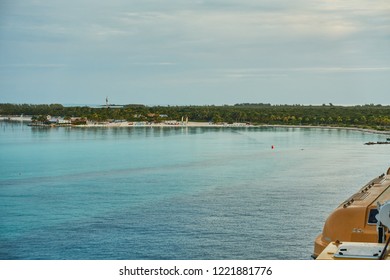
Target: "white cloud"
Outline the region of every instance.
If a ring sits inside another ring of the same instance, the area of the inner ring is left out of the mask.
[[[388,1],[378,0],[369,3],[362,0],[341,1],[323,0],[315,0],[311,1],[301,0],[289,2],[283,0],[267,1],[254,1],[250,0],[240,1],[231,0],[227,1],[201,1],[197,4],[177,1],[168,1],[169,7],[176,7],[171,10],[162,8],[160,2],[154,1],[148,1],[145,5],[137,1],[131,6],[120,0],[122,6],[92,5],[90,13],[86,14],[82,12],[86,7],[77,12],[75,16],[69,13],[43,14],[42,20],[34,21],[19,22],[19,29],[24,28],[28,33],[52,36],[62,36],[70,39],[83,41],[90,40],[134,40],[145,43],[158,41],[162,44],[170,43],[165,40],[175,40],[174,44],[191,42],[203,44],[208,44],[219,41],[226,45],[233,43],[254,44],[261,40],[268,40],[272,42],[312,39],[342,39],[357,33],[375,29],[383,33],[390,25],[390,5]],[[70,3],[65,11],[70,12],[74,9],[69,9]],[[50,24],[45,22],[44,17],[50,20]],[[107,14],[98,8],[107,10]]]
[[[295,73],[306,74],[314,74],[335,73],[333,74],[342,73],[382,72],[390,72],[390,66],[388,67],[300,67],[292,68],[294,67],[286,68],[253,68],[231,69],[221,69],[217,71],[224,77],[228,78],[241,79],[270,78],[282,78],[287,77]]]
[[[251,42],[260,38],[284,39],[295,37],[329,37],[331,38],[347,36],[357,32],[361,29],[360,22],[350,19],[344,18],[336,14],[327,14],[303,11],[290,12],[286,11],[220,11],[216,10],[202,11],[181,10],[170,13],[125,13],[120,19],[123,29],[131,28],[137,30],[138,36],[146,35],[162,37],[168,35],[174,35],[181,40],[208,38],[214,40],[248,40]]]
[[[32,69],[68,68],[61,71],[52,71],[67,78],[72,86],[74,80],[92,92],[101,92],[106,84],[122,85],[118,92],[124,92],[136,84],[140,89],[147,87],[152,92],[159,92],[161,88],[156,85],[166,85],[166,93],[174,88],[179,92],[184,92],[191,88],[201,88],[209,96],[208,87],[212,83],[215,92],[231,81],[239,88],[253,86],[253,92],[260,86],[265,87],[272,83],[281,84],[278,79],[307,83],[306,76],[310,75],[316,82],[323,83],[322,75],[329,77],[343,77],[356,75],[337,75],[345,73],[367,73],[380,79],[388,75],[390,62],[388,52],[390,45],[390,0],[351,0],[345,1],[333,0],[215,0],[199,1],[168,0],[163,2],[156,0],[125,0],[105,1],[83,0],[56,1],[42,0],[33,2],[25,0],[15,1],[7,0],[6,10],[0,10],[0,56],[2,72],[6,73],[5,68],[13,69],[7,77],[12,81],[14,72],[18,72],[15,84],[28,79]],[[374,82],[388,94],[388,82],[381,84]],[[85,77],[101,82],[97,87],[93,82],[85,82]],[[332,86],[328,83],[320,85],[324,90]],[[229,86],[225,86],[226,91],[234,91]],[[35,71],[46,75],[48,71]],[[12,91],[4,87],[1,92]],[[149,83],[152,75],[154,83]]]
[[[312,72],[323,73],[327,72],[332,73],[339,72],[339,73],[366,72],[385,72],[390,71],[390,67],[315,67],[309,68],[311,67],[307,68],[297,68],[290,70],[292,71],[307,72]]]
[[[16,64],[0,64],[0,68],[51,68],[49,69],[58,68],[64,68],[69,66],[65,64],[20,64],[14,63]]]
[[[177,65],[177,63],[171,62],[133,62],[130,64],[138,66],[172,66]]]

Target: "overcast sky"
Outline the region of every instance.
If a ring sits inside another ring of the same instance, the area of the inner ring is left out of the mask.
[[[230,104],[238,103],[307,104],[331,103],[345,105],[374,103],[390,104],[390,0],[384,0],[209,0],[112,0],[108,1],[86,0],[0,0],[0,103],[51,103],[74,104],[103,104],[107,95],[111,103],[118,104],[140,103],[149,105]]]

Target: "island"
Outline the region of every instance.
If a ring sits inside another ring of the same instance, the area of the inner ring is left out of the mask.
[[[148,106],[140,104],[114,105],[109,104],[93,106],[64,106],[60,104],[16,104],[2,103],[0,107],[0,113],[1,119],[21,119],[25,121],[30,121],[32,126],[141,126],[257,126],[331,127],[354,129],[372,130],[377,132],[390,133],[390,106],[377,104],[370,104],[350,106],[339,106],[331,104],[313,105],[273,105],[265,103],[244,103],[231,105],[175,106]]]

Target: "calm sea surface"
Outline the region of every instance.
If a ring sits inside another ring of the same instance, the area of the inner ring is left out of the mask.
[[[0,122],[0,259],[266,259],[309,259],[312,252],[314,238],[321,232],[324,221],[331,211],[371,179],[385,172],[389,164],[390,145],[365,146],[366,141],[385,141],[387,136],[344,130],[282,128],[37,128],[33,128],[20,123]]]

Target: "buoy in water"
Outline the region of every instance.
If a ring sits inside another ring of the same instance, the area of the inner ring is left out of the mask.
[[[276,147],[273,145],[270,147],[273,149]]]

